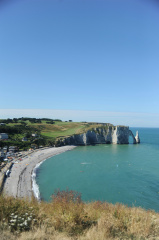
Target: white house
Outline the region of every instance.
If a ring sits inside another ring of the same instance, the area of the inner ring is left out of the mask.
[[[38,136],[35,132],[34,134],[33,132],[32,137],[37,137]]]
[[[4,133],[0,133],[0,140],[7,139],[8,139],[8,134]]]

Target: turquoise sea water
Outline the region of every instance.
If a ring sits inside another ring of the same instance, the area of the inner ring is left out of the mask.
[[[131,206],[140,206],[147,209],[153,209],[159,212],[159,129],[151,128],[138,128],[141,141],[141,144],[133,145],[134,144],[124,145],[102,145],[78,147],[73,150],[55,156],[47,160],[42,164],[40,166],[37,172],[36,180],[39,187],[41,198],[47,201],[51,200],[51,196],[55,189],[65,190],[68,188],[71,190],[75,190],[81,193],[83,201],[92,201],[96,200],[107,201],[113,203],[119,202]],[[131,127],[131,129],[135,135],[137,129]]]

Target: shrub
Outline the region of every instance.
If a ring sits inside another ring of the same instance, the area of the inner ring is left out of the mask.
[[[31,227],[37,223],[38,211],[38,207],[33,205],[33,204],[23,200],[12,198],[14,197],[5,197],[1,196],[0,199],[0,221],[5,225],[7,224],[12,232],[17,231],[27,231],[31,229]]]

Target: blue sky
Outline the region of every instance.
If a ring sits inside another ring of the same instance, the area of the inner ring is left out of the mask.
[[[87,117],[87,112],[96,112],[97,121],[107,122],[107,117],[104,121],[97,112],[113,113],[117,114],[117,123],[121,124],[121,114],[124,120],[125,113],[132,116],[130,119],[134,126],[139,126],[137,116],[147,116],[139,124],[145,126],[159,127],[159,6],[158,1],[152,0],[11,0],[0,1],[0,87],[1,91],[0,98],[0,109],[42,109],[46,112],[47,109],[63,110],[71,110],[72,116],[80,121],[80,117],[77,119],[77,111],[83,111],[83,119]],[[0,119],[2,116],[2,110],[0,110]],[[10,117],[14,116],[10,112]]]

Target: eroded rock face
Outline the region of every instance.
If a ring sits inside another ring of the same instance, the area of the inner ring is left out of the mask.
[[[116,126],[113,133],[112,138],[112,143],[117,144],[128,144],[129,142],[129,127],[126,127]]]
[[[90,130],[85,133],[77,135],[74,135],[58,141],[56,145],[56,146],[69,145],[84,145],[103,144],[129,144],[129,136],[132,136],[134,144],[136,143],[140,143],[140,140],[138,134],[137,134],[135,138],[133,134],[129,128],[130,127],[120,126],[115,126],[117,127],[100,128],[96,128],[91,131]]]
[[[137,130],[135,138],[136,142],[136,143],[140,143],[140,140],[139,135]]]

